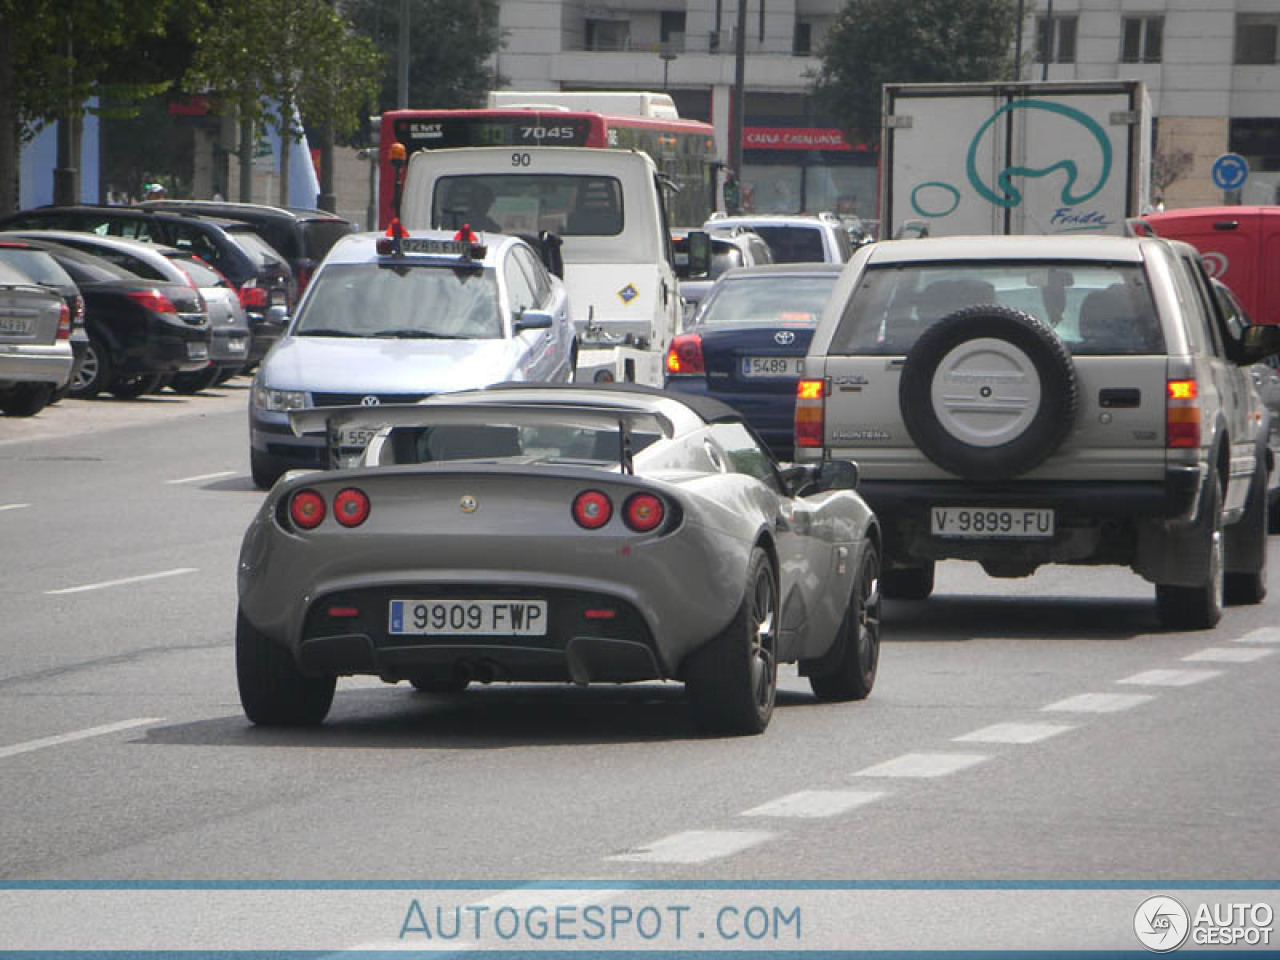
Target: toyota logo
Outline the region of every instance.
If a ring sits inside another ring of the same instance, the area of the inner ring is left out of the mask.
[[[380,405],[380,398],[374,395],[370,395],[362,398],[360,402],[362,406],[375,406]]]
[[[791,345],[795,340],[796,334],[791,331],[780,331],[774,334],[775,341],[780,345]]]

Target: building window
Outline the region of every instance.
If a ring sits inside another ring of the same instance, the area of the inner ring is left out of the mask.
[[[1277,63],[1277,40],[1280,35],[1280,14],[1243,14],[1236,15],[1235,63],[1246,65],[1269,65]]]
[[[1164,16],[1137,16],[1123,18],[1121,61],[1125,63],[1160,63],[1162,59],[1162,46],[1164,22]]]
[[[808,22],[796,20],[793,38],[793,55],[806,56],[812,54],[812,25]]]
[[[660,41],[666,47],[683,51],[686,26],[686,15],[684,11],[660,11]]]
[[[1068,64],[1075,63],[1077,16],[1055,16],[1051,18],[1042,16],[1036,19],[1037,39],[1037,51],[1036,62]]]
[[[586,19],[585,24],[585,49],[589,51],[613,51],[629,49],[629,21]]]

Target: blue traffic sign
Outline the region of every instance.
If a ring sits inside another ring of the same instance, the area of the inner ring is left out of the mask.
[[[1225,153],[1217,158],[1212,167],[1211,175],[1215,186],[1224,191],[1232,191],[1240,189],[1248,178],[1249,170],[1247,161],[1237,153]]]

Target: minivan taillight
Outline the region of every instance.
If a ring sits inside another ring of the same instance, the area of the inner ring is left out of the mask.
[[[798,382],[794,426],[794,442],[796,447],[823,448],[826,385],[824,380],[803,379]]]
[[[71,311],[64,300],[60,305],[60,314],[56,336],[56,340],[69,340],[71,333]]]
[[[1166,447],[1172,449],[1199,449],[1201,442],[1201,411],[1198,398],[1198,387],[1195,379],[1169,379],[1167,383]]]
[[[705,374],[705,367],[700,334],[681,334],[672,339],[666,358],[666,370],[669,375]]]
[[[265,310],[269,304],[269,292],[266,288],[248,285],[247,283],[239,289],[239,296],[241,304],[246,310]]]

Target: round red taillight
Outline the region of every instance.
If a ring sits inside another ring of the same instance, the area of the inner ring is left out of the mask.
[[[626,525],[633,530],[639,532],[650,532],[661,524],[665,515],[665,508],[662,500],[652,494],[638,493],[628,498],[624,506],[623,514]]]
[[[575,521],[581,526],[587,529],[597,529],[605,525],[610,520],[613,510],[612,502],[604,493],[594,490],[589,490],[581,493],[574,500],[572,510]]]
[[[335,519],[342,525],[346,527],[354,527],[360,525],[368,518],[370,510],[370,503],[368,497],[361,490],[354,488],[347,488],[342,490],[334,497],[333,508]]]
[[[326,513],[326,506],[323,497],[315,491],[310,489],[303,489],[294,493],[290,501],[290,517],[299,528],[307,530],[314,529],[324,520]]]

